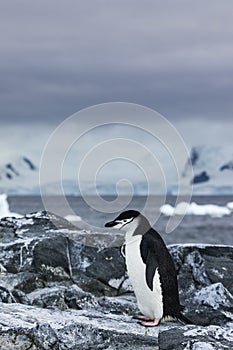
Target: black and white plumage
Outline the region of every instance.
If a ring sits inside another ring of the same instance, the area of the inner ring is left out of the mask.
[[[192,323],[181,314],[183,308],[180,304],[179,299],[177,276],[173,260],[162,238],[150,225],[147,219],[137,211],[130,210],[122,213],[114,220],[106,224],[105,227],[114,227],[120,229],[124,228],[126,230],[125,245],[125,254],[127,270],[137,299],[138,306],[143,316],[136,317],[142,320],[141,324],[148,326],[156,326],[164,318],[174,318],[186,323]]]

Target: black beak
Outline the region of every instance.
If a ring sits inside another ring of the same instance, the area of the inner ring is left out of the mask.
[[[118,224],[114,221],[112,221],[107,223],[106,222],[105,227],[113,227]]]

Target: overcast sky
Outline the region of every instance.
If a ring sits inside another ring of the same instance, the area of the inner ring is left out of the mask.
[[[115,101],[135,103],[154,109],[168,119],[180,133],[189,149],[193,146],[210,144],[213,150],[225,147],[221,163],[230,161],[232,157],[233,105],[233,0],[227,0],[93,0],[38,0],[0,0],[0,174],[5,180],[6,164],[11,161],[16,167],[22,154],[28,157],[39,167],[42,151],[55,127],[68,117],[83,108],[102,103]],[[99,128],[100,135],[96,132],[85,139],[69,154],[66,177],[73,179],[76,175],[77,167],[88,153],[88,149],[104,137],[112,139],[114,135],[114,129]],[[115,133],[119,137],[132,137],[143,145],[147,145],[159,159],[159,164],[166,175],[166,181],[175,174],[156,143],[147,136],[131,130],[118,129]],[[151,158],[141,155],[132,142],[132,146],[106,146],[106,153],[120,149],[119,157],[132,148],[132,156],[137,155],[139,164],[143,157],[145,168],[157,182],[159,178],[151,167]],[[116,178],[126,177],[126,167],[119,162],[119,166],[111,165],[107,168],[105,177],[110,183],[117,182]],[[49,163],[53,169],[53,160],[59,157],[59,146],[64,146],[65,140],[62,133]],[[141,174],[129,165],[129,174],[136,180],[141,179]],[[96,173],[87,167],[84,177],[86,179]],[[145,119],[139,113],[135,118],[135,123]],[[150,130],[155,129],[154,120],[150,122]],[[182,152],[178,152],[183,158],[183,164],[186,160]],[[175,138],[173,149],[178,145]],[[97,162],[100,156],[94,156]]]
[[[197,119],[203,121],[216,123],[220,121],[229,124],[233,116],[233,23],[232,18],[233,4],[231,0],[190,1],[184,0],[151,1],[145,0],[109,0],[87,1],[71,0],[9,1],[0,1],[0,117],[1,123],[34,121],[58,123],[81,108],[104,102],[123,101],[138,103],[157,110],[172,122]]]

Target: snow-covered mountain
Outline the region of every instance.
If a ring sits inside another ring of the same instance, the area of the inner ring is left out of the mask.
[[[207,194],[220,195],[222,194],[233,195],[233,151],[222,147],[204,146],[196,146],[191,149],[190,157],[185,164],[180,182],[188,185],[192,184],[194,194]],[[40,194],[39,177],[39,164],[35,164],[29,157],[22,156],[0,165],[0,193],[17,194]],[[101,195],[117,195],[117,190],[116,185],[112,180],[111,176],[103,181],[99,180],[94,188],[89,182],[82,184],[82,191],[89,195],[97,193]],[[72,174],[69,174],[69,178],[65,178],[62,183],[65,194],[69,194],[80,195],[80,190],[76,179],[72,178]],[[137,195],[147,195],[148,191],[148,183],[136,180],[133,184],[132,192]],[[50,194],[59,194],[59,185],[56,183],[48,183],[43,186],[43,193]],[[177,194],[177,183],[170,177],[171,181],[167,183],[167,192],[170,194]],[[152,189],[153,194],[159,194],[161,187],[159,183],[154,183]],[[121,194],[129,194],[129,187],[121,187]]]
[[[194,194],[233,194],[233,150],[226,149],[222,147],[197,146],[192,148],[190,153],[190,157],[187,161],[182,175],[183,179],[188,179],[193,186]],[[193,172],[193,176],[191,176],[191,168]]]
[[[0,193],[17,194],[30,194],[37,188],[36,192],[38,192],[38,168],[30,158],[25,156],[15,157],[7,162],[0,164]]]

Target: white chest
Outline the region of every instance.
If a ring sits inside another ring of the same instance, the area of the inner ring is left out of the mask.
[[[136,236],[126,241],[126,263],[128,274],[134,290],[137,300],[138,306],[142,314],[152,319],[157,318],[161,318],[163,314],[162,295],[161,285],[159,275],[157,270],[156,270],[153,281],[153,291],[150,290],[146,282],[146,265],[143,263],[140,252],[140,248],[141,236]]]

